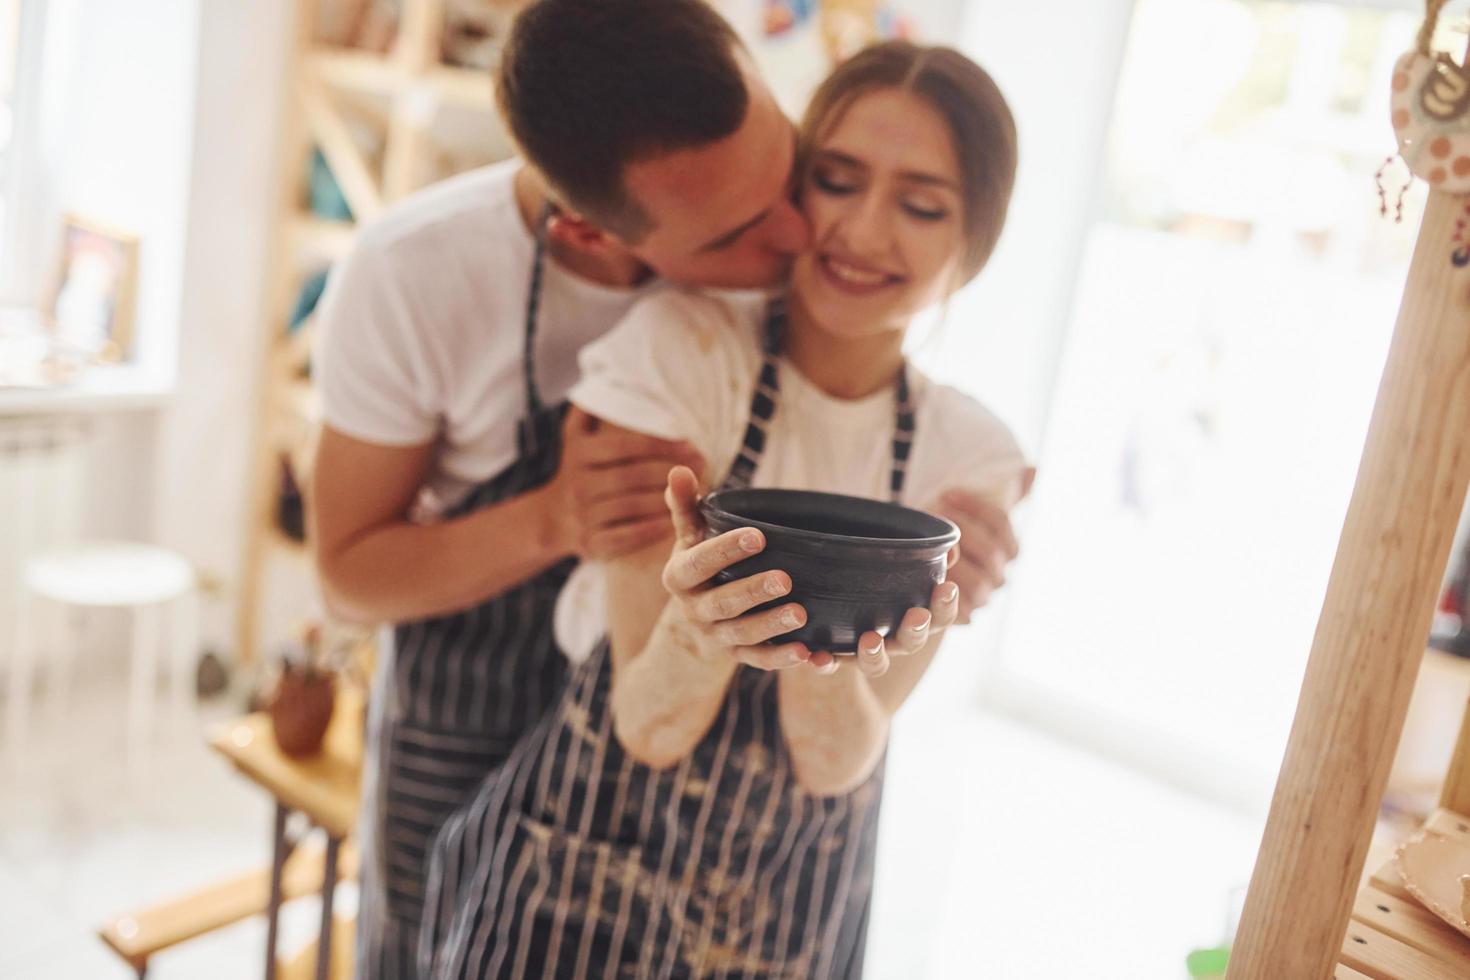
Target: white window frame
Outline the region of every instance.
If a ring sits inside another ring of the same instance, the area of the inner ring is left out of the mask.
[[[0,194],[5,202],[4,220],[0,227],[0,304],[34,305],[40,301],[50,267],[46,259],[47,246],[52,243],[41,224],[47,214],[44,157],[42,141],[42,78],[46,63],[46,24],[49,4],[43,0],[20,0],[14,65],[13,126],[10,165],[4,174]]]

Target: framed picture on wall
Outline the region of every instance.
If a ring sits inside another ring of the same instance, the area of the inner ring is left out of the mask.
[[[74,215],[66,215],[63,220],[59,268],[43,312],[61,342],[90,352],[102,360],[127,360],[131,354],[138,267],[138,236]]]

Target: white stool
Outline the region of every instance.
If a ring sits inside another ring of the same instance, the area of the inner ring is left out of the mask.
[[[171,646],[170,686],[175,720],[181,724],[189,714],[198,637],[196,577],[191,565],[180,555],[160,547],[126,542],[94,542],[40,553],[23,566],[15,629],[14,662],[7,693],[7,744],[15,771],[24,766],[30,698],[36,658],[34,615],[38,597],[61,607],[102,608],[129,608],[133,610],[127,750],[130,765],[141,764],[153,715],[160,648],[160,612],[170,606]],[[70,637],[56,645],[48,671],[56,689],[51,694],[60,715],[70,688],[75,646]]]

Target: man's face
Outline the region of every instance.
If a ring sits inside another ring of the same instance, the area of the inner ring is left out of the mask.
[[[795,154],[795,132],[762,80],[742,54],[741,61],[750,98],[746,117],[734,134],[697,149],[681,150],[627,167],[625,187],[653,221],[652,231],[628,250],[666,279],[686,285],[736,288],[772,286],[784,277],[795,254],[808,247],[810,231],[806,220],[790,201],[790,183]]]

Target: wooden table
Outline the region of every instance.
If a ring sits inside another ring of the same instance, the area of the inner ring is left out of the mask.
[[[332,950],[333,906],[339,848],[356,825],[362,758],[362,697],[350,688],[339,688],[336,710],[319,755],[296,760],[280,752],[267,714],[255,713],[223,725],[210,739],[211,746],[231,761],[241,773],[271,794],[276,801],[268,922],[265,978],[275,980],[277,965],[278,914],[282,899],[282,872],[296,842],[287,835],[288,814],[298,812],[326,832],[327,844],[322,886],[322,909],[316,973],[318,980],[328,980]]]
[[[1470,940],[1418,903],[1405,889],[1393,861],[1384,865],[1357,895],[1334,980],[1463,980],[1470,975]],[[1470,840],[1470,819],[1444,809],[1434,812],[1425,827],[1438,834]]]

